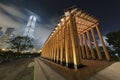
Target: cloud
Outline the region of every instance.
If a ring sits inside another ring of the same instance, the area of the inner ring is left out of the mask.
[[[37,20],[34,33],[35,38],[34,43],[35,47],[38,49],[40,49],[46,40],[53,29],[57,23],[59,19],[60,18],[56,15],[49,17],[48,17],[44,11],[39,11],[39,15],[25,8],[19,7],[12,4],[4,4],[0,3],[0,26],[4,27],[3,28],[3,32],[4,30],[5,32],[6,28],[11,27],[15,28],[15,34],[18,35],[23,35],[25,29],[28,22],[29,17],[32,15],[36,16]],[[42,16],[45,15],[47,16]]]
[[[109,46],[108,42],[105,40],[107,39],[106,36],[102,36],[103,38],[103,40],[106,46]],[[102,45],[100,41],[98,37],[97,41],[99,46],[103,46]]]
[[[22,13],[22,11],[18,10],[20,9],[12,5],[5,5],[0,3],[0,26],[3,27],[3,31],[4,31],[7,29],[5,28],[12,27],[16,29],[16,32],[18,35],[21,31],[22,33],[23,28],[21,27],[25,27],[26,23],[25,25],[25,20],[26,22],[27,18],[26,14]]]
[[[39,16],[33,12],[29,10],[22,8],[16,7],[18,6],[11,5],[7,5],[0,3],[0,25],[2,28],[3,32],[9,27],[15,28],[15,34],[18,35],[23,35],[24,31],[24,29],[25,29],[30,15],[32,15],[36,16],[37,20],[36,27],[35,25],[35,30],[34,34],[35,38],[34,43],[35,47],[39,49],[43,44],[49,35],[51,30],[52,30],[52,29],[51,25],[52,26],[55,24],[50,25],[46,23],[47,24],[42,24],[40,23],[41,19],[40,16]],[[54,20],[50,20],[50,21],[52,24]]]

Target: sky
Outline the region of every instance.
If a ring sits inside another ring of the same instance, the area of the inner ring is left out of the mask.
[[[25,27],[26,27],[28,20],[31,15],[35,15],[37,19],[36,25],[35,28],[34,37],[35,35],[35,40],[34,44],[38,49],[42,46],[52,30],[56,24],[59,20],[61,15],[65,14],[64,13],[64,10],[72,6],[76,6],[82,10],[94,16],[100,21],[100,25],[101,31],[104,37],[107,33],[114,31],[116,31],[120,29],[120,0],[0,0],[0,26],[4,28],[2,29],[4,32],[7,27],[11,27],[15,28],[15,34],[19,35],[23,35]]]

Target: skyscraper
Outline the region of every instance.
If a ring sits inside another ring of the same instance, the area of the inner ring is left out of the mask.
[[[7,45],[7,43],[6,43],[9,38],[13,36],[13,33],[15,29],[13,28],[7,28],[5,32],[0,38],[0,49],[6,49]]]
[[[13,28],[7,28],[7,31],[6,29],[5,34],[8,34],[10,36],[11,34],[12,36],[15,29]]]
[[[34,34],[33,36],[35,25],[36,21],[36,17],[32,15],[33,16],[30,16],[29,20],[25,29],[24,36],[27,36],[33,39],[34,39]]]
[[[2,27],[0,27],[0,36],[3,34]]]

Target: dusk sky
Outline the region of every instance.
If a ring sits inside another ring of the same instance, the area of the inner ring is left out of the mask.
[[[60,16],[64,14],[64,9],[68,8],[75,5],[76,6],[82,10],[94,16],[98,19],[99,19],[100,23],[100,27],[103,35],[107,34],[109,32],[116,31],[120,29],[120,0],[0,0],[0,26],[3,27],[3,31],[8,27],[13,27],[16,29],[15,32],[17,34],[23,35],[24,30],[27,24],[28,18],[29,20],[30,15],[34,15],[37,17],[37,21],[35,29],[35,33],[34,33],[36,41],[35,40],[35,45],[39,48],[40,48],[54,27],[59,20]]]

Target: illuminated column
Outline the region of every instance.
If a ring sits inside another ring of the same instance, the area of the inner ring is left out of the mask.
[[[52,43],[52,48],[53,46],[52,51],[52,59],[54,62],[54,44],[55,46],[54,41],[54,36],[53,34]]]
[[[95,37],[95,35],[93,29],[91,29],[92,35],[94,42],[97,52],[97,53],[99,60],[102,60],[102,56],[99,49],[97,41]]]
[[[92,57],[92,59],[96,59],[94,51],[90,37],[89,31],[85,32],[87,33],[88,40],[89,46],[90,44],[90,49]]]
[[[55,34],[54,32],[53,43],[53,61],[55,61],[55,56],[54,58],[55,54]]]
[[[70,23],[68,28],[69,34],[69,38],[68,37],[69,41],[68,43],[69,43],[68,47],[69,51],[69,56],[68,54],[69,60],[68,59],[69,63],[70,64],[74,64],[74,63],[73,50],[72,43],[71,45],[72,41],[72,36],[70,36],[71,35],[70,28]]]
[[[60,45],[61,43],[61,50],[60,53],[61,51],[60,56],[60,63],[62,64],[63,59],[62,61],[63,57],[63,34],[64,36],[63,32],[63,28],[62,23],[60,23],[61,29],[60,28],[61,32],[60,36],[61,35],[60,41],[61,39]]]
[[[83,37],[84,41],[85,47],[87,59],[91,59],[90,58],[88,47],[86,39],[86,36],[84,32],[83,35],[84,39]]]
[[[63,44],[62,42],[63,46],[63,51],[62,58],[62,62],[65,62],[65,26],[63,24],[63,34],[62,38]]]
[[[48,51],[47,47],[47,43],[46,45],[46,49],[45,53],[46,55],[45,56],[47,57],[47,49]]]
[[[50,54],[50,60],[52,60],[52,47],[50,47],[49,48]],[[50,42],[49,46],[52,45],[51,46],[53,45],[50,43],[52,43],[51,39],[52,41],[52,38],[50,38]]]
[[[55,61],[55,34],[54,32],[53,43],[53,61]]]
[[[47,57],[47,49],[48,51],[47,46],[49,44],[46,44],[46,46],[45,50],[46,48],[45,55],[46,53],[45,57]]]
[[[69,60],[68,58],[69,52],[69,45],[68,47],[69,43],[68,44],[69,40],[69,34],[68,27],[66,21],[66,19],[64,19],[65,21],[65,51],[66,57],[65,55],[66,59],[66,65],[68,68],[68,64]]]
[[[83,41],[83,35],[84,34],[80,35],[80,40],[82,52],[83,59],[85,59],[86,55],[85,57],[85,53]]]
[[[46,59],[48,57],[47,54],[48,55],[47,51],[48,53],[48,42],[47,42],[46,46],[46,50],[45,53],[46,51],[45,55],[46,53]]]
[[[58,62],[59,54],[59,27],[57,27],[57,55],[56,53],[57,58],[56,62]]]
[[[52,47],[50,47],[51,45],[51,39],[50,37],[49,44],[49,48],[48,46],[49,50],[50,59],[51,61],[51,51]]]
[[[48,47],[48,53],[47,51],[49,58],[50,59],[51,59],[51,55],[50,44],[50,40],[49,38]]]
[[[65,63],[66,60],[65,59],[66,56],[65,51],[65,26],[64,24],[63,32],[64,36],[63,34],[63,62]]]
[[[53,38],[53,39],[52,43],[53,41],[53,61],[55,61],[54,57],[55,53],[55,32]]]
[[[53,58],[53,45],[52,41],[53,37],[52,35],[50,43],[51,47],[51,51],[50,49],[51,53],[51,61]]]
[[[61,46],[61,27],[59,22],[58,27],[58,62],[57,60],[58,64],[60,62],[60,58]]]
[[[83,58],[82,53],[81,45],[81,41],[80,37],[81,38],[79,33],[78,37],[79,35],[79,47],[80,55],[80,59],[82,59]]]
[[[59,28],[58,26],[59,30],[59,38],[58,36],[59,41],[58,42],[59,45],[58,54],[59,52],[58,57],[58,63],[60,63],[60,59],[61,47],[61,28],[60,23],[58,24]]]
[[[55,45],[54,56],[54,57],[56,63],[56,59],[57,55],[56,56],[57,52],[57,33],[55,33]],[[57,32],[57,31],[56,30],[56,32]]]
[[[47,49],[46,54],[48,55],[46,55],[48,58],[49,60],[50,58],[48,51],[49,53],[49,40],[47,44]]]
[[[78,37],[76,24],[75,17],[74,15],[70,13],[70,26],[71,24],[70,29],[72,41],[73,53],[74,64],[74,68],[77,69],[78,67],[77,66],[81,64],[81,62],[78,58],[79,56],[79,50],[78,45],[79,47],[78,41]]]
[[[58,43],[57,45],[58,41],[58,31],[56,29],[56,35],[55,33],[56,37],[55,40],[56,38],[55,49],[55,62],[57,62],[57,51]]]
[[[110,56],[107,49],[106,48],[105,44],[102,37],[100,30],[98,26],[96,26],[96,29],[101,43],[102,43],[103,49],[105,53],[106,59],[109,60],[110,60]]]
[[[51,38],[51,44],[50,42],[51,46],[51,51],[50,49],[51,53],[51,60],[53,60],[53,45],[52,40],[53,42],[53,35]]]
[[[48,45],[48,52],[47,53],[49,57],[49,59],[51,59],[51,55],[50,44],[50,40],[49,38]]]
[[[47,45],[46,49],[47,47],[46,56],[49,60],[49,41],[48,41]]]
[[[48,52],[50,61],[52,58],[52,47],[51,48],[50,45],[53,46],[51,44],[51,37],[49,40],[49,45],[48,50],[49,48]]]
[[[49,54],[50,55],[48,52],[49,52],[49,39],[47,45],[47,49],[46,54],[48,55],[46,55],[49,60],[50,58]]]
[[[70,24],[68,22],[67,24],[65,20],[65,55],[66,59],[65,57],[66,61],[66,66],[69,67],[69,64],[73,63],[73,61],[72,58],[73,60],[72,55],[73,57],[72,52],[72,47],[71,43],[70,30]]]

